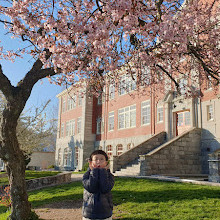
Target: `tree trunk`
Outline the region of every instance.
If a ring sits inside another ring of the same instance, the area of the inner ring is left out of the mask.
[[[1,119],[0,126],[0,134],[1,154],[3,159],[6,164],[6,168],[7,170],[10,187],[11,201],[11,214],[8,219],[15,220],[26,220],[30,219],[31,210],[31,206],[28,200],[28,196],[26,188],[25,175],[25,160],[23,152],[20,150],[18,140],[16,135],[17,119],[18,118],[15,110],[11,111],[11,108],[9,106],[3,111],[3,115]]]
[[[24,159],[22,158],[16,160],[18,161],[15,160],[8,162],[7,167],[8,174],[10,186],[11,200],[11,214],[9,218],[9,219],[14,220],[25,220],[29,219],[31,211],[31,207],[29,202],[26,188],[25,175],[25,168]]]

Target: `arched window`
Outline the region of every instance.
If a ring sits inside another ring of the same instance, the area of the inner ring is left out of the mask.
[[[133,143],[129,143],[127,146],[127,150],[129,150],[134,147],[134,144]]]
[[[58,166],[61,166],[61,161],[62,163],[61,158],[61,147],[58,151]]]
[[[123,145],[122,144],[118,144],[116,148],[117,152],[117,155],[119,155],[123,153]]]
[[[65,148],[64,151],[64,166],[70,167],[71,166],[72,156],[72,150],[69,148]]]
[[[78,165],[79,159],[79,148],[77,145],[75,148],[75,167],[79,166]]]
[[[113,149],[112,145],[107,145],[107,154],[109,158],[112,157]]]

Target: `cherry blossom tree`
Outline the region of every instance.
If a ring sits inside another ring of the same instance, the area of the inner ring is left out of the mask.
[[[46,77],[54,83],[59,85],[63,83],[80,85],[84,81],[99,90],[104,86],[106,73],[113,80],[118,78],[118,69],[126,65],[132,77],[135,72],[137,79],[137,84],[146,82],[146,87],[156,83],[159,87],[168,78],[178,89],[178,83],[176,78],[180,76],[190,78],[192,82],[188,91],[194,85],[193,92],[210,76],[215,84],[219,83],[220,52],[219,47],[220,26],[219,21],[220,13],[218,0],[186,0],[183,4],[183,0],[67,0],[15,0],[13,1],[1,1],[0,10],[0,22],[8,32],[8,37],[22,39],[28,46],[9,51],[5,51],[0,42],[0,58],[12,60],[22,57],[24,53],[33,56],[33,66],[21,81],[14,88],[4,73],[0,64],[0,88],[6,98],[7,102],[0,124],[0,156],[6,162],[11,189],[12,207],[11,219],[20,219],[24,220],[29,218],[31,209],[26,191],[24,173],[25,173],[24,156],[20,149],[16,135],[17,121],[31,93],[33,86],[41,79]]]

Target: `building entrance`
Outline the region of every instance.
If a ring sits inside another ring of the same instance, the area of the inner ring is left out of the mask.
[[[186,111],[184,111],[176,113],[176,136],[177,136],[189,129],[191,127],[190,116],[190,111],[188,110]]]

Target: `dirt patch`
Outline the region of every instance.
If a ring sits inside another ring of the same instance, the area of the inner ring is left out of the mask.
[[[45,205],[39,208],[36,208],[35,211],[38,216],[43,220],[82,220],[82,200],[75,201],[69,200],[70,201],[65,201],[57,202]]]

